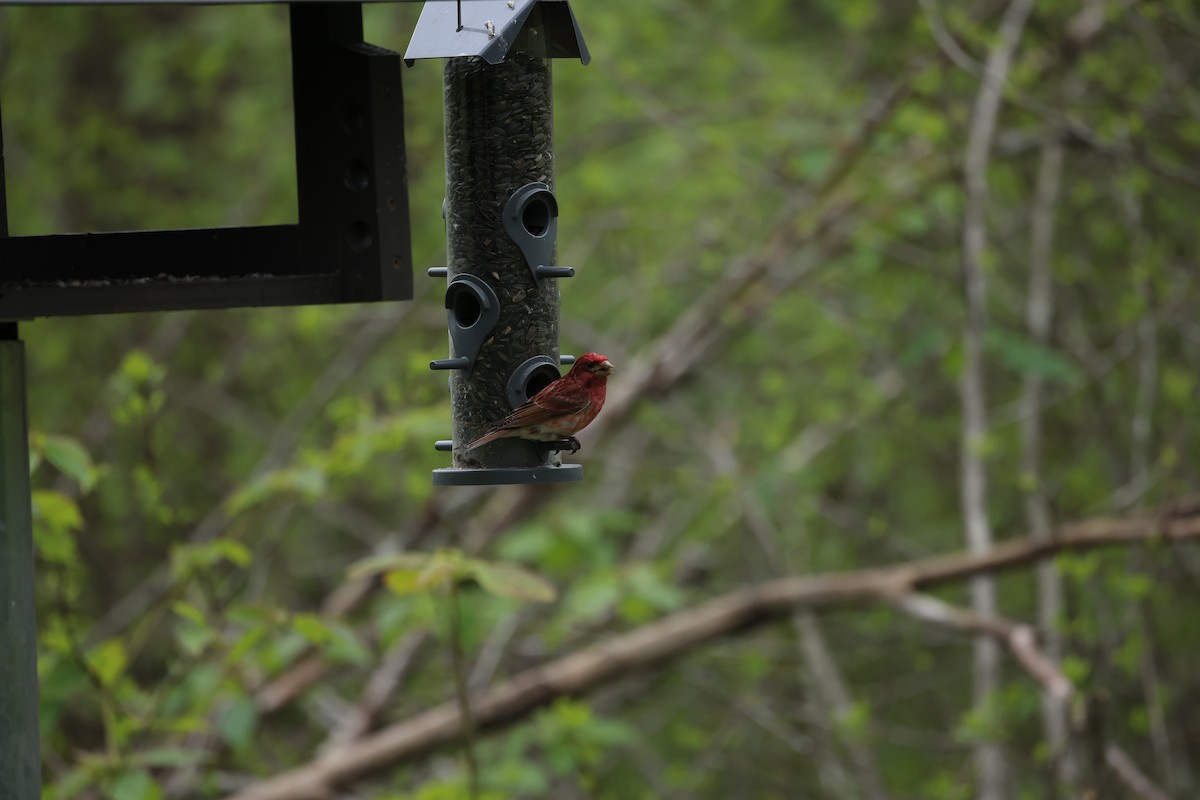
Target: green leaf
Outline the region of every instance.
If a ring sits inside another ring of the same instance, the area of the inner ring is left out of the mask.
[[[517,565],[505,563],[490,563],[479,560],[470,560],[469,565],[470,572],[484,590],[495,596],[535,602],[549,603],[554,601],[557,595],[555,587],[543,578]]]
[[[258,712],[253,700],[249,696],[242,695],[235,698],[227,705],[218,718],[217,729],[221,737],[232,747],[236,750],[243,750],[252,742],[258,721]]]
[[[248,567],[252,561],[252,554],[248,547],[239,541],[227,538],[219,538],[212,542],[213,552],[221,558],[239,567],[244,568]]]
[[[431,558],[430,554],[415,552],[406,553],[375,555],[359,561],[350,566],[347,571],[347,576],[352,579],[357,579],[397,570],[420,570],[424,568]]]
[[[159,800],[162,796],[162,791],[147,771],[140,770],[123,772],[111,781],[106,792],[110,800]]]
[[[1080,369],[1065,358],[1051,350],[1012,333],[996,328],[989,328],[985,336],[985,345],[989,351],[997,356],[999,360],[1014,370],[1038,375],[1048,380],[1070,385],[1076,384],[1082,375]]]
[[[62,493],[49,490],[37,490],[32,493],[32,505],[35,541],[39,556],[50,563],[64,565],[75,563],[77,559],[76,541],[72,532],[83,528],[83,520],[76,502]]]
[[[186,618],[175,628],[175,637],[181,649],[189,656],[194,658],[202,654],[216,639],[216,632],[212,629],[203,624],[197,624]]]
[[[96,777],[92,769],[85,767],[80,767],[72,770],[50,785],[44,795],[47,800],[70,800],[81,793],[86,789],[95,787]]]
[[[179,616],[191,621],[200,626],[206,626],[207,624],[204,614],[199,609],[183,600],[178,600],[172,606],[172,610]]]
[[[103,685],[110,686],[122,676],[128,663],[128,656],[124,645],[119,639],[111,639],[96,647],[89,653],[88,660],[91,668]]]
[[[610,570],[603,573],[597,573],[573,584],[566,596],[566,604],[569,615],[572,619],[591,621],[599,618],[619,602],[621,595],[621,587]]]
[[[866,735],[871,716],[871,708],[869,702],[862,700],[857,700],[836,716],[835,724],[840,734],[850,741],[859,742],[863,741]]]
[[[399,595],[406,595],[418,593],[424,589],[419,580],[422,573],[418,568],[388,572],[384,577],[384,584],[393,593]]]
[[[241,635],[236,643],[230,650],[228,654],[228,661],[231,663],[237,663],[254,649],[264,638],[266,634],[266,629],[257,626],[246,631]]]
[[[648,563],[632,564],[628,569],[629,589],[633,595],[658,611],[672,611],[682,606],[684,599],[683,593],[676,587],[663,579],[653,565]]]
[[[48,654],[43,651],[39,658],[39,719],[43,730],[50,730],[54,729],[61,714],[80,693],[88,691],[91,687],[88,677],[74,658]]]
[[[292,624],[294,630],[314,645],[321,645],[328,641],[330,634],[328,625],[317,615],[306,613],[296,614],[293,619]]]
[[[325,493],[327,486],[326,474],[322,469],[314,465],[289,467],[279,470],[258,475],[231,496],[226,505],[228,513],[235,515],[263,502],[274,495],[291,493],[300,495],[303,499],[312,500]]]
[[[417,575],[417,582],[420,588],[428,590],[434,590],[458,578],[459,565],[447,559],[435,558]]]
[[[162,747],[140,752],[133,755],[131,759],[134,764],[145,767],[180,767],[200,763],[205,759],[206,755],[202,750],[184,748]]]
[[[372,660],[372,654],[370,649],[364,645],[355,632],[345,624],[337,622],[331,622],[328,627],[329,635],[329,640],[325,650],[326,655],[333,661],[341,663],[349,663],[358,666],[368,666]]]
[[[80,443],[72,438],[54,435],[40,435],[39,442],[41,451],[46,460],[79,484],[84,493],[90,492],[98,477],[98,472],[93,463],[90,456]]]
[[[252,507],[264,501],[269,497],[278,492],[278,484],[275,473],[268,473],[256,477],[236,491],[226,503],[226,511],[231,515],[235,515]]]
[[[238,541],[226,538],[219,538],[211,541],[192,544],[181,544],[173,546],[169,555],[172,574],[179,582],[188,579],[198,571],[209,569],[224,561],[243,568],[249,565],[252,559],[252,555],[246,546]]]

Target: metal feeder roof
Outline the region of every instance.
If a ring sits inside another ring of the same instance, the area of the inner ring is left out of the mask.
[[[590,62],[590,55],[568,0],[431,0],[425,4],[405,56],[406,63],[410,66],[418,59],[479,56],[492,65],[501,63],[512,48],[552,58],[579,58],[584,65]]]

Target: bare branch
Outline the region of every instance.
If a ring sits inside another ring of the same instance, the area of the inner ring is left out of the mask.
[[[1147,776],[1140,769],[1124,751],[1114,744],[1109,744],[1105,749],[1105,763],[1125,786],[1141,800],[1171,800],[1171,798]]]
[[[1164,540],[1175,542],[1200,539],[1200,503],[1158,516],[1121,519],[1095,519],[1061,528],[1058,536],[1046,541],[1011,540],[982,553],[961,552],[884,568],[777,579],[723,595],[522,673],[479,694],[474,711],[481,729],[513,722],[560,697],[580,695],[626,675],[679,657],[695,646],[786,615],[798,609],[892,600],[916,590],[1026,565],[1062,552]],[[377,732],[337,751],[244,789],[229,800],[320,800],[333,788],[421,756],[457,740],[462,731],[456,704],[448,702]]]
[[[320,753],[334,751],[351,743],[367,733],[375,723],[378,715],[412,667],[418,654],[430,635],[426,629],[418,629],[409,634],[390,648],[367,680],[357,705],[341,719],[339,723],[319,748]]]
[[[793,616],[793,621],[800,638],[800,645],[807,671],[815,687],[814,701],[831,721],[843,718],[854,709],[854,702],[838,664],[829,648],[816,615],[810,611],[801,611]],[[868,800],[887,800],[887,794],[874,756],[866,742],[852,737],[842,737],[847,740],[842,743],[848,752],[853,770],[853,785],[857,785],[860,795]]]
[[[981,553],[992,545],[992,532],[987,513],[987,474],[983,450],[988,428],[987,400],[984,378],[984,340],[987,324],[987,292],[984,261],[987,245],[985,214],[988,194],[987,171],[1004,87],[1012,59],[1033,0],[1012,0],[1001,21],[998,41],[990,51],[973,108],[964,163],[965,201],[963,225],[963,272],[968,316],[963,336],[964,359],[961,390],[963,412],[962,433],[962,506],[968,550]],[[997,742],[983,741],[975,748],[980,800],[1001,800],[1005,793],[1006,772],[1001,750]],[[999,653],[994,639],[980,638],[975,641],[974,702],[980,708],[999,687]],[[980,576],[971,581],[972,608],[980,615],[989,616],[996,614],[995,584],[989,576]]]
[[[1056,664],[1038,649],[1036,636],[1033,627],[998,616],[985,616],[968,609],[961,608],[927,595],[909,593],[892,598],[892,605],[919,619],[961,632],[989,636],[1007,645],[1020,665],[1043,686],[1047,693],[1060,701],[1068,700],[1075,689]]]
[[[1041,347],[1048,345],[1053,314],[1053,293],[1050,267],[1065,148],[1054,132],[1048,132],[1043,142],[1030,216],[1030,270],[1026,306],[1026,320],[1032,342]],[[1042,441],[1043,375],[1030,369],[1024,376],[1020,403],[1023,481],[1027,482],[1024,500],[1026,519],[1033,539],[1044,540],[1051,536],[1052,518],[1042,475]],[[1062,646],[1058,626],[1062,608],[1062,578],[1049,561],[1036,565],[1037,620],[1044,637],[1044,652],[1053,663],[1061,660]],[[1069,749],[1069,729],[1066,705],[1049,690],[1041,698],[1043,725],[1059,782],[1071,786],[1079,774],[1076,761]]]

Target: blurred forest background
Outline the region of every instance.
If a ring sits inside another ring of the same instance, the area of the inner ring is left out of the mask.
[[[38,573],[44,776],[47,798],[466,798],[444,605],[435,592],[402,597],[346,568],[371,554],[445,548],[526,566],[558,587],[557,601],[539,605],[464,588],[458,641],[481,726],[475,749],[487,798],[1001,798],[1200,797],[1200,553],[1197,549],[1199,468],[1200,14],[1187,0],[1122,1],[609,0],[574,4],[594,61],[554,64],[560,262],[579,269],[563,287],[562,352],[602,351],[617,365],[608,408],[583,440],[581,485],[433,490],[429,471],[449,462],[431,446],[450,431],[445,379],[426,365],[447,352],[441,282],[418,275],[416,300],[401,304],[54,319],[27,323]],[[0,75],[12,234],[294,222],[287,9],[273,8],[0,8]],[[441,69],[435,61],[404,70],[415,264],[444,264]],[[367,41],[404,52],[420,6],[367,7]]]

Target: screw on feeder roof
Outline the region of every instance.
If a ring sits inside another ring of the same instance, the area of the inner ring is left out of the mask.
[[[404,59],[411,66],[416,59],[479,56],[492,65],[502,62],[511,49],[546,58],[578,58],[586,65],[590,60],[590,55],[568,0],[470,0],[464,4],[459,0],[431,0],[425,4]]]

